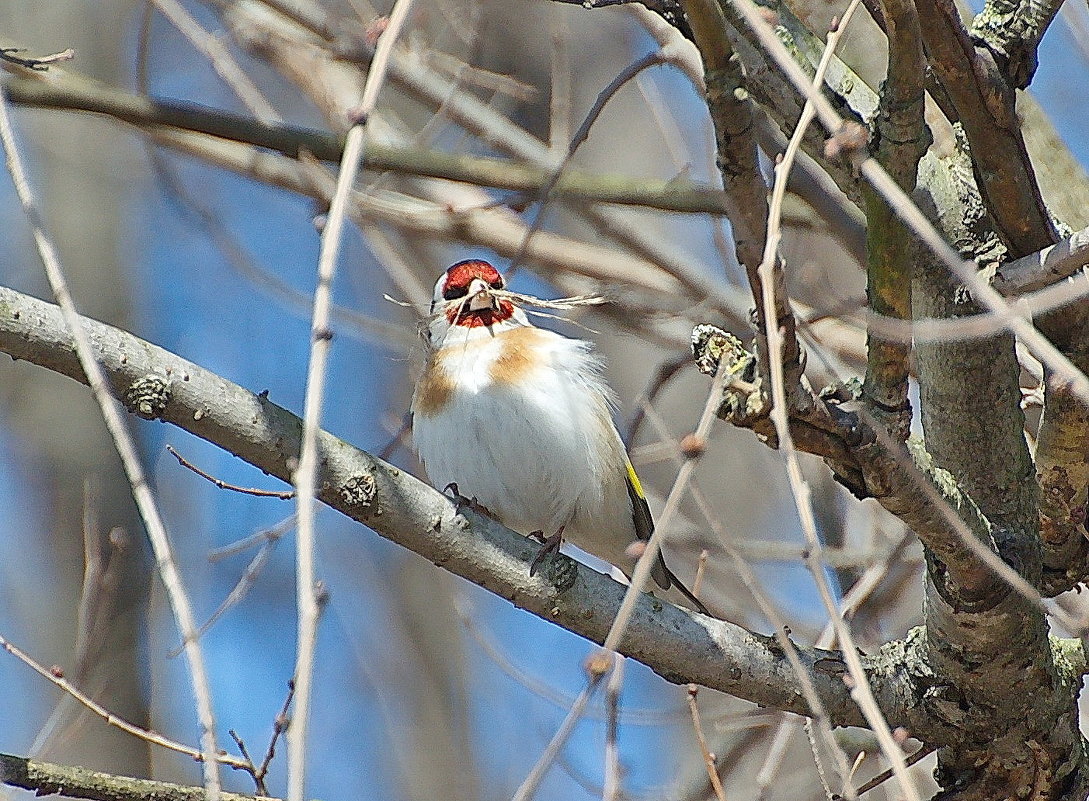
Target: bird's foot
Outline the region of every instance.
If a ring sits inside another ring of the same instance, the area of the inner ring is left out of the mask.
[[[451,482],[444,488],[443,493],[449,495],[454,501],[457,507],[459,514],[463,509],[468,508],[477,513],[490,518],[494,520],[498,520],[495,515],[491,513],[489,509],[482,504],[479,503],[476,497],[468,497],[461,495],[457,482]]]
[[[545,537],[542,531],[538,530],[530,533],[529,536],[541,542],[542,546],[530,566],[529,575],[534,576],[546,556],[558,553],[563,541],[562,535],[565,528],[562,525],[559,530],[549,537]]]
[[[456,482],[450,482],[443,490],[443,494],[449,495],[454,501],[457,506],[459,511],[467,506],[471,505],[471,499],[462,495]]]

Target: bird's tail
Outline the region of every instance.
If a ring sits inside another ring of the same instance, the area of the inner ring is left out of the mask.
[[[695,595],[667,566],[661,554],[659,554],[657,567],[664,575],[665,585],[655,577],[658,584],[665,589],[675,586],[687,600],[691,602],[699,612],[710,617],[716,617]]]

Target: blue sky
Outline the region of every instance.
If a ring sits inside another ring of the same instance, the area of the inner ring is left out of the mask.
[[[398,684],[399,671],[412,675],[417,651],[400,626],[402,580],[434,568],[328,509],[319,514],[318,566],[332,599],[320,632],[312,744],[311,798],[402,798],[399,758],[406,734],[397,728],[413,702],[411,688]],[[118,256],[135,265],[129,289],[140,299],[133,331],[297,411],[301,409],[308,348],[308,312],[281,302],[229,264],[201,223],[152,179],[125,196],[130,224]],[[277,489],[280,485],[240,460],[174,428],[134,420],[200,618],[211,613],[244,571],[249,553],[210,564],[207,553],[281,520],[292,511],[292,504],[223,492],[183,469],[163,449],[170,443],[192,461],[227,482]],[[280,541],[250,597],[216,624],[204,641],[214,684],[222,744],[230,727],[261,752],[294,664],[294,540]],[[245,247],[254,263],[304,293],[312,290],[318,245],[311,202],[168,153],[163,157]],[[566,709],[503,672],[472,637],[460,631],[475,765],[491,797],[510,796],[560,722]],[[33,457],[0,419],[0,506],[7,524],[0,540],[0,633],[17,642],[31,640],[34,628],[72,614],[47,596],[53,568],[40,544],[44,522]],[[332,351],[323,426],[368,451],[381,449],[403,410],[406,356],[340,329]],[[446,604],[453,591],[465,598],[481,630],[518,670],[572,699],[583,683],[582,663],[591,645],[451,576],[435,578],[436,603]],[[151,613],[150,668],[154,677],[156,724],[180,740],[196,742],[196,731],[183,661],[166,657],[178,639],[160,596]],[[1074,50],[1069,33],[1058,23],[1045,41],[1035,90],[1080,160],[1088,163],[1081,82],[1069,80]],[[55,692],[11,658],[0,659],[0,684],[10,689],[6,711],[0,713],[0,749],[22,754],[49,713]],[[678,767],[669,738],[691,745],[688,727],[629,724],[620,733],[629,791],[656,794]],[[152,68],[154,94],[232,107],[234,103],[201,62],[168,34]],[[348,308],[389,315],[386,280],[360,236],[348,235],[334,298]],[[629,661],[623,695],[626,708],[667,713],[682,711],[684,692]],[[603,725],[598,702],[564,754],[573,773],[601,782]],[[0,280],[7,285],[41,291],[24,227],[0,246]],[[768,568],[799,616],[816,606],[812,590],[798,569]],[[593,798],[563,770],[553,769],[538,798]],[[0,203],[13,220],[18,213],[9,179],[0,177]],[[283,792],[283,756],[273,774],[272,791]],[[542,292],[541,284],[523,273],[521,287]],[[184,766],[178,777],[199,778],[196,766]],[[233,775],[231,787],[250,790],[243,776]],[[412,458],[401,451],[393,461],[412,468]],[[786,537],[795,535],[796,523],[782,522]],[[39,654],[47,663],[65,655]],[[106,185],[101,202],[112,202]]]

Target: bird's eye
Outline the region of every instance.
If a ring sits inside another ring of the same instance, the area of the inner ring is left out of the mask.
[[[448,286],[443,292],[443,298],[446,300],[453,300],[464,297],[468,294],[468,288],[464,286],[455,285],[453,286]]]
[[[504,285],[504,279],[501,277],[490,283],[490,286],[492,289],[499,290],[503,289]]]

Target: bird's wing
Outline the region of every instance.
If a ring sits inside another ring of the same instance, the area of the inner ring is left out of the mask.
[[[654,523],[650,508],[637,475],[630,461],[625,459],[627,475],[627,488],[633,511],[633,520],[638,540],[648,541],[654,530]],[[656,582],[664,591],[674,586],[703,614],[711,616],[711,612],[672,572],[667,566],[660,551],[651,573]]]
[[[626,479],[628,494],[632,504],[633,520],[637,537],[642,541],[648,541],[654,530],[654,523],[650,508],[644,493],[639,479],[630,461],[625,459],[627,475]],[[659,586],[663,589],[669,589],[671,585],[671,576],[660,554],[652,570],[652,575]]]

